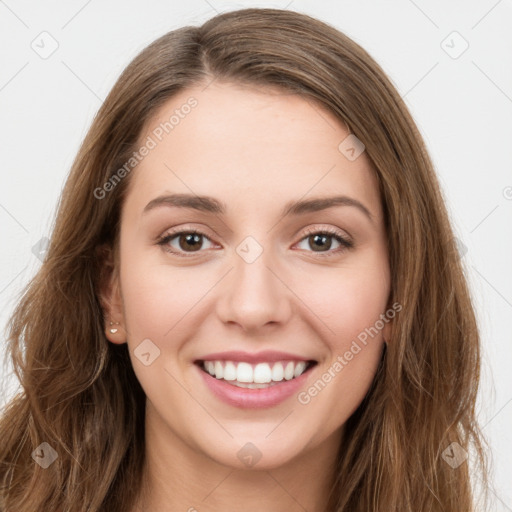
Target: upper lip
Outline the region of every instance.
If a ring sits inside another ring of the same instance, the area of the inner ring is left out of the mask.
[[[304,357],[299,355],[280,351],[270,351],[263,351],[255,353],[251,353],[242,351],[227,351],[209,354],[199,358],[195,361],[233,361],[253,363],[265,362],[288,361],[313,361],[313,359]]]

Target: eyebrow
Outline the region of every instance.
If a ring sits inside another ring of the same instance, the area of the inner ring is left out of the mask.
[[[187,194],[170,194],[160,196],[150,201],[143,210],[143,214],[158,207],[172,207],[187,208],[209,213],[218,214],[225,214],[227,210],[226,204],[210,196],[202,196]],[[367,207],[359,201],[353,198],[344,195],[309,199],[305,200],[291,201],[285,204],[281,214],[283,217],[287,215],[298,215],[325,210],[332,207],[341,206],[351,206],[359,209],[372,223],[374,220],[373,216]]]

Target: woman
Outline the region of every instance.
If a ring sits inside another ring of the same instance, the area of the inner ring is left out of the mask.
[[[328,25],[304,15],[274,9],[246,9],[216,16],[200,27],[186,27],[159,38],[129,64],[98,113],[76,159],[64,191],[46,259],[15,312],[10,323],[10,351],[24,391],[12,400],[1,421],[1,511],[122,511],[213,510],[406,511],[474,511],[467,452],[474,448],[480,467],[485,468],[482,440],[474,412],[479,376],[479,338],[475,317],[439,186],[424,144],[401,98],[378,65],[358,45]]]

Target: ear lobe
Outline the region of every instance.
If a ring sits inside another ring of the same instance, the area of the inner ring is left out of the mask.
[[[392,328],[393,320],[388,320],[385,324],[382,330],[382,333],[383,339],[386,344],[390,342],[391,338],[391,332]]]
[[[113,343],[121,344],[126,342],[126,332],[124,326],[123,304],[118,274],[113,255],[112,249],[102,245],[97,251],[97,255],[100,267],[98,279],[98,296],[104,315],[104,328],[107,339]]]

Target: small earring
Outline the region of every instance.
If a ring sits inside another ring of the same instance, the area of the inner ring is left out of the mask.
[[[111,335],[112,334],[116,334],[118,331],[118,329],[116,328],[112,328],[111,326],[110,330]],[[110,321],[110,326],[114,325],[114,322]],[[119,322],[115,322],[115,325],[119,325]]]

